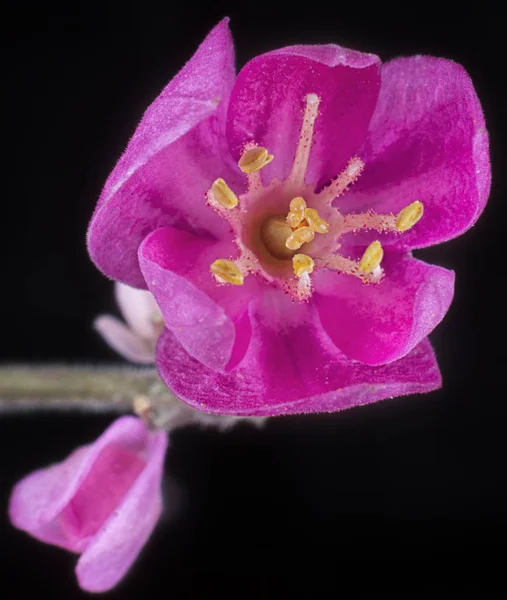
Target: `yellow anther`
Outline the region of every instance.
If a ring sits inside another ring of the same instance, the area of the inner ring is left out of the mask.
[[[260,147],[255,147],[245,151],[239,161],[238,165],[242,171],[246,174],[252,173],[260,170],[273,160],[274,156],[269,154],[266,148]]]
[[[304,226],[294,231],[291,235],[289,235],[285,243],[286,247],[292,250],[296,250],[300,248],[304,243],[308,243],[314,239],[315,235],[314,231],[310,227]]]
[[[244,283],[244,279],[243,275],[237,266],[233,261],[225,259],[218,259],[212,263],[211,268],[212,273],[213,273],[219,282],[235,285],[241,285]]]
[[[314,264],[315,264],[313,260],[310,256],[303,254],[296,254],[293,258],[293,266],[294,272],[297,277],[301,277],[305,273],[309,274],[313,272]]]
[[[408,230],[414,226],[421,218],[423,216],[424,208],[423,204],[419,201],[415,201],[403,209],[397,214],[395,224],[399,231],[404,232]]]
[[[298,212],[299,211],[304,211],[304,210],[307,206],[306,202],[305,202],[304,198],[300,197],[296,197],[291,200],[291,201],[289,205],[290,211]]]
[[[223,179],[219,178],[213,183],[211,188],[213,196],[218,203],[224,208],[228,210],[235,208],[239,202],[238,198],[235,193],[231,190]]]
[[[316,209],[306,208],[304,215],[306,220],[308,224],[312,230],[318,233],[324,234],[329,232],[329,224],[325,220],[321,218]]]
[[[380,264],[382,260],[384,252],[381,245],[379,241],[374,241],[368,246],[363,255],[359,263],[359,268],[363,273],[368,274],[372,273]]]
[[[306,204],[305,200],[301,197],[297,197],[292,199],[289,206],[290,209],[286,219],[287,224],[291,227],[294,228],[298,227],[304,219],[305,214]]]

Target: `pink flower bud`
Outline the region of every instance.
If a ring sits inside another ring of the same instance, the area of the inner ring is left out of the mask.
[[[9,513],[12,524],[42,541],[81,554],[77,564],[76,572],[80,586],[87,591],[104,592],[114,587],[130,568],[155,527],[162,510],[161,480],[168,439],[165,431],[150,432],[142,421],[134,417],[126,416],[118,419],[91,445],[79,447],[62,462],[34,472],[23,479],[15,486],[10,499]]]

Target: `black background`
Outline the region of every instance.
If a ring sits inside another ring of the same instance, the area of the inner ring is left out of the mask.
[[[451,58],[465,66],[474,81],[486,115],[493,162],[493,186],[489,204],[479,223],[463,237],[417,255],[457,271],[456,296],[448,316],[431,336],[444,377],[444,389],[424,396],[399,398],[337,414],[275,419],[260,431],[244,425],[228,433],[190,429],[174,433],[166,464],[166,490],[179,489],[179,508],[161,522],[133,569],[108,598],[285,597],[297,589],[304,574],[321,583],[335,576],[340,582],[317,598],[341,593],[347,598],[367,589],[382,592],[400,589],[411,598],[419,590],[451,591],[468,581],[479,563],[489,561],[490,574],[480,580],[481,590],[489,589],[497,560],[504,558],[507,533],[507,456],[504,336],[505,221],[504,199],[505,79],[505,36],[503,20],[482,6],[472,14],[441,2],[433,7],[384,4],[373,14],[365,4],[328,8],[316,2],[286,4],[279,12],[273,3],[157,3],[145,2],[15,2],[2,8],[2,114],[2,167],[1,265],[2,331],[0,349],[1,361],[93,363],[118,360],[90,327],[98,313],[115,311],[111,284],[91,265],[85,250],[85,229],[105,180],[146,107],[193,52],[203,37],[222,16],[230,15],[239,66],[260,52],[294,43],[335,43],[379,54],[385,61],[398,55],[429,54]],[[112,415],[34,414],[0,416],[0,597],[31,598],[39,591],[54,599],[84,597],[74,579],[75,556],[36,541],[11,527],[5,514],[10,487],[26,473],[66,456],[73,448],[97,438],[113,419]],[[465,566],[471,559],[476,564],[471,572]]]

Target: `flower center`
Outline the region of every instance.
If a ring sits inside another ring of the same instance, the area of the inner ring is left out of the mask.
[[[312,186],[304,183],[320,101],[316,94],[308,94],[300,136],[291,172],[285,181],[272,180],[268,186],[263,186],[260,171],[275,158],[268,151],[252,142],[246,145],[238,165],[248,179],[248,192],[238,197],[221,178],[216,180],[207,194],[207,202],[231,225],[240,254],[239,259],[217,258],[210,267],[217,282],[223,284],[242,285],[246,275],[257,274],[280,286],[298,300],[308,300],[312,292],[310,276],[314,269],[325,268],[361,278],[364,283],[378,283],[383,277],[381,266],[383,250],[379,240],[370,243],[358,262],[339,253],[341,238],[346,234],[368,229],[379,231],[405,232],[415,225],[423,216],[423,204],[416,200],[396,214],[377,214],[373,212],[343,215],[332,204],[360,175],[364,167],[363,161],[357,157],[351,158],[346,167],[329,185],[316,194]]]
[[[329,224],[321,218],[316,209],[308,208],[305,201],[302,197],[295,197],[290,203],[287,215],[280,214],[268,217],[261,225],[260,238],[266,249],[275,259],[286,260],[293,258],[296,251],[304,244],[313,241],[316,233],[324,234],[329,232]]]

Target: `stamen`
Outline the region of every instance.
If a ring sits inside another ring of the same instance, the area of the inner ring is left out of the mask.
[[[214,197],[218,204],[227,210],[231,210],[237,206],[239,202],[238,198],[235,193],[231,190],[223,179],[219,177],[212,185],[211,191]]]
[[[291,235],[289,235],[285,243],[286,247],[292,250],[297,250],[305,243],[311,242],[315,236],[314,231],[310,227],[304,226],[294,231]]]
[[[313,272],[314,266],[315,264],[313,260],[310,256],[303,254],[296,254],[293,258],[293,267],[295,275],[299,278],[305,273],[309,274]]]
[[[286,222],[290,227],[295,228],[299,226],[305,217],[306,201],[301,197],[297,197],[290,201],[290,210],[286,218]]]
[[[304,272],[298,280],[297,285],[297,296],[300,301],[308,301],[312,294],[312,288],[311,279],[309,273]]]
[[[381,268],[379,265],[372,273],[367,274],[360,270],[358,263],[339,254],[334,254],[323,259],[316,258],[315,260],[317,268],[327,268],[341,273],[360,278],[365,283],[377,283],[382,279],[383,273]]]
[[[259,171],[273,160],[274,156],[269,154],[266,148],[256,146],[245,150],[238,163],[238,165],[245,174],[248,174]]]
[[[360,175],[364,167],[364,163],[359,157],[352,157],[344,171],[333,181],[317,195],[322,199],[322,201],[330,204],[333,200],[341,195],[345,191],[348,186],[356,181]]]
[[[329,223],[320,217],[317,210],[312,208],[307,208],[304,212],[304,216],[308,224],[312,230],[318,233],[323,234],[328,233],[330,228]]]
[[[424,207],[422,203],[418,201],[415,201],[400,211],[396,217],[396,226],[400,232],[404,232],[410,229],[420,220],[423,215]]]
[[[316,94],[312,93],[306,96],[306,104],[300,136],[291,173],[289,177],[295,185],[301,186],[305,183],[304,181],[310,153],[311,148],[315,122],[318,115],[318,110],[320,99]]]
[[[226,259],[218,259],[212,263],[210,268],[216,279],[221,283],[228,283],[234,285],[243,285],[244,281],[243,275],[237,266],[233,261]]]
[[[396,225],[394,214],[377,214],[371,211],[365,213],[353,214],[349,214],[344,217],[343,229],[343,233],[350,232],[355,232],[362,229],[373,229],[380,232],[389,231],[399,231]]]
[[[371,274],[380,264],[382,260],[383,256],[383,250],[381,245],[379,241],[374,241],[368,246],[363,255],[359,263],[359,268],[363,273],[367,274]]]
[[[305,180],[320,101],[316,93],[307,94],[302,125],[294,162],[288,179],[284,183],[274,179],[264,190],[260,171],[274,159],[267,149],[259,146],[253,141],[246,145],[238,164],[248,181],[248,192],[238,197],[222,178],[216,179],[206,194],[208,204],[231,225],[241,256],[235,260],[217,259],[210,266],[211,272],[220,284],[243,285],[245,275],[262,274],[270,283],[278,279],[282,288],[295,299],[308,300],[312,293],[311,275],[315,269],[326,268],[361,279],[364,284],[377,284],[383,279],[384,272],[380,265],[385,252],[377,239],[367,247],[360,260],[354,260],[333,252],[340,247],[340,238],[345,234],[366,229],[380,231],[405,232],[415,225],[423,215],[424,208],[421,202],[415,201],[397,213],[377,214],[371,210],[364,213],[343,215],[338,209],[332,210],[331,203],[359,178],[365,164],[358,156],[350,159],[345,169],[326,187],[315,196],[313,185],[306,186]],[[333,238],[329,244],[316,244],[309,249],[312,255],[297,253],[304,244],[312,242],[317,234],[328,234],[331,230]],[[288,214],[277,214],[277,209],[282,208],[291,197]],[[308,207],[303,196],[292,197],[298,193],[304,194],[318,209]],[[233,210],[242,200],[241,210]],[[319,212],[329,218],[329,222],[320,216]],[[290,260],[295,277],[290,274]],[[247,214],[252,206],[252,218]],[[265,200],[267,209],[263,215]]]

